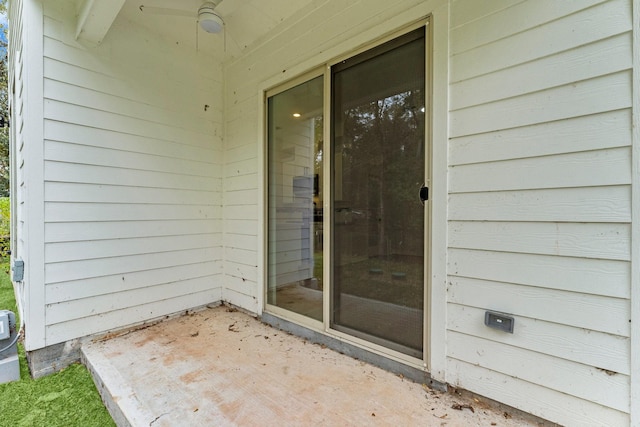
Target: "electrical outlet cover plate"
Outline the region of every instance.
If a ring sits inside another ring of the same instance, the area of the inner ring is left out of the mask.
[[[506,332],[513,333],[515,320],[513,317],[500,313],[485,311],[485,320],[484,322],[486,326]]]
[[[12,280],[15,282],[22,282],[24,279],[24,261],[22,260],[15,260],[12,268],[13,274]]]

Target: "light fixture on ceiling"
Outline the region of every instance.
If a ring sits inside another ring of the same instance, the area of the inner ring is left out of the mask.
[[[223,20],[219,15],[215,13],[214,8],[222,1],[220,0],[203,3],[198,10],[198,22],[201,28],[205,31],[209,33],[218,33],[222,31],[224,24]]]
[[[198,24],[202,29],[208,33],[221,33],[224,27],[224,22],[221,16],[215,12],[215,9],[223,0],[213,0],[211,1],[206,1],[198,8],[197,12],[190,11],[179,9],[168,8],[140,5],[139,7],[140,11],[146,14],[165,15],[188,17],[197,19]]]

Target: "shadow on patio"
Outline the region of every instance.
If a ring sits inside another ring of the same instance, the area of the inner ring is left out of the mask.
[[[316,425],[343,426],[347,425],[440,426],[525,426],[538,425],[534,420],[490,407],[476,399],[435,391],[373,366],[273,328],[246,314],[224,306],[219,306],[169,320],[141,329],[89,344],[83,348],[83,356],[114,419],[120,426],[214,426],[229,425],[250,426]]]

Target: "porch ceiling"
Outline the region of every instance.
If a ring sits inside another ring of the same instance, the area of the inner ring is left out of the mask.
[[[84,360],[91,369],[106,402],[119,425],[148,426],[243,425],[368,425],[531,426],[539,424],[512,413],[507,418],[502,410],[496,410],[480,402],[457,395],[437,392],[360,361],[270,327],[243,313],[221,306],[181,317],[105,341],[92,343],[83,348]]]
[[[119,15],[158,34],[167,41],[195,48],[199,51],[218,56],[223,55],[226,59],[237,57],[246,49],[256,44],[277,26],[299,10],[309,6],[313,0],[224,0],[215,8],[224,20],[225,28],[222,34],[210,34],[198,29],[195,18],[147,13],[141,11],[140,6],[176,9],[195,14],[204,0],[126,0]]]

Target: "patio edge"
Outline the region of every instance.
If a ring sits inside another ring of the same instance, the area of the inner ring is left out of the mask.
[[[102,354],[98,349],[94,350],[92,344],[81,347],[81,361],[88,369],[105,406],[115,423],[119,427],[132,427],[142,425],[149,425],[155,418],[145,406],[140,402],[132,388],[128,386],[120,374]],[[106,383],[102,378],[108,378],[109,387]]]

